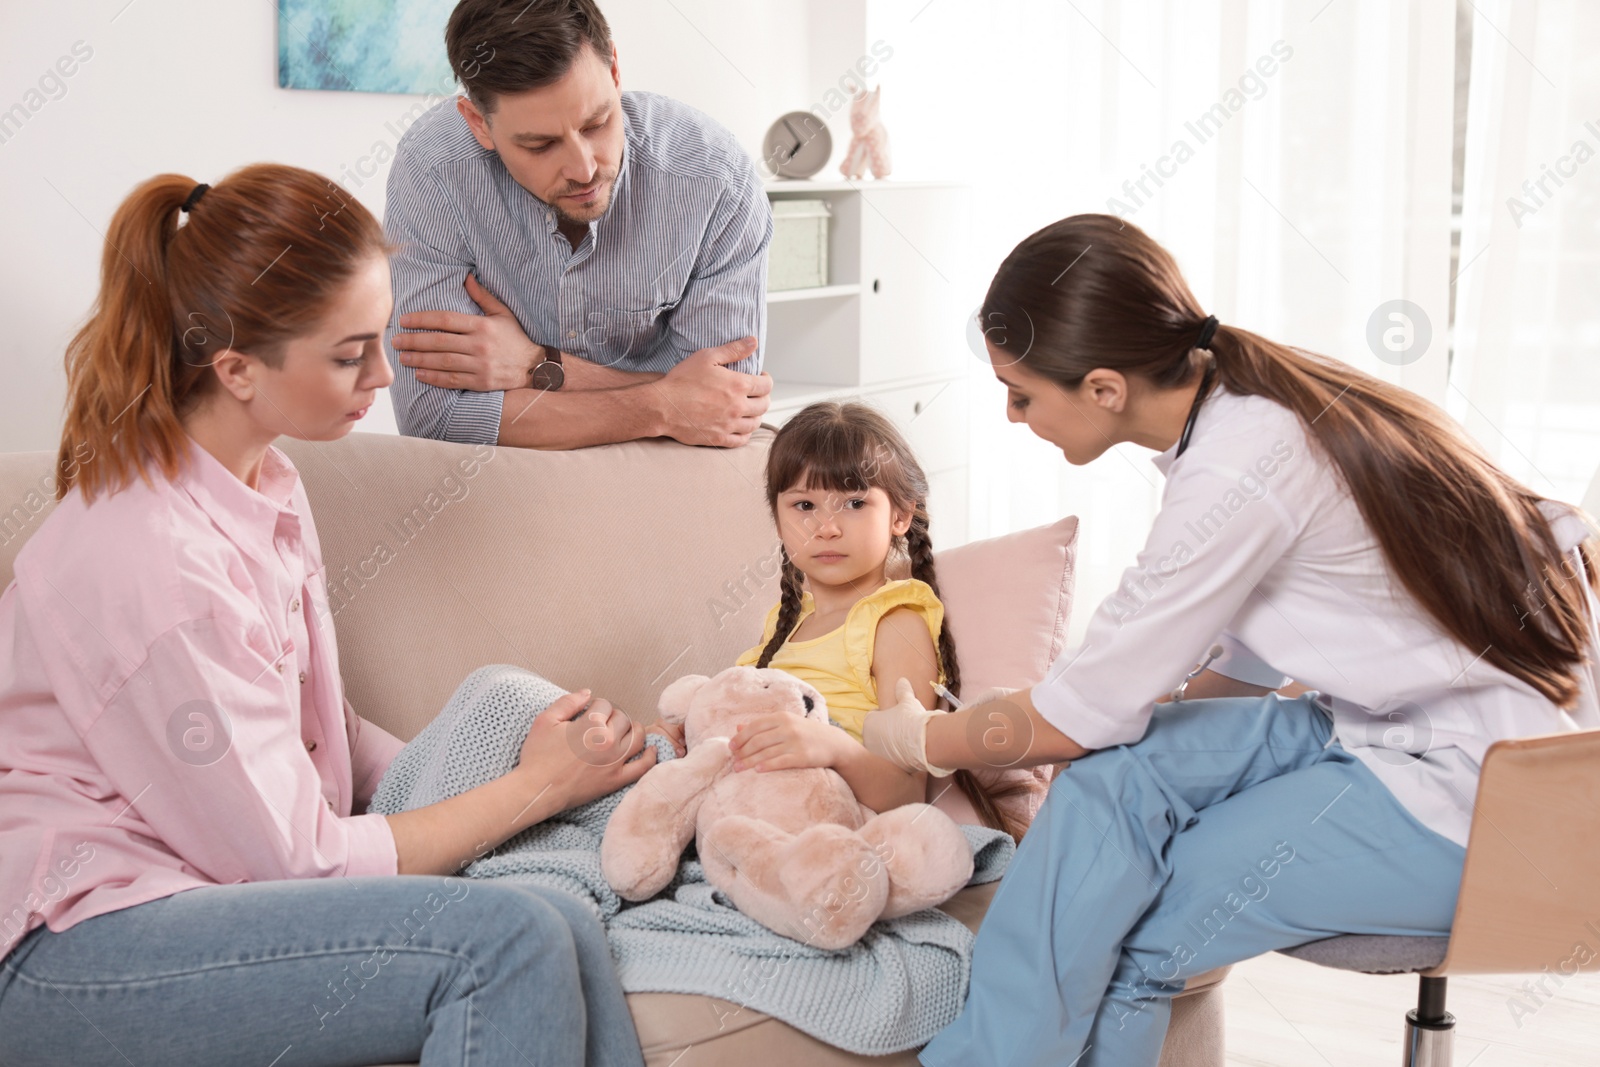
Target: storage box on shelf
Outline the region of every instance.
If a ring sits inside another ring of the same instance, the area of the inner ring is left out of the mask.
[[[966,302],[973,298],[959,288],[968,248],[970,191],[956,183],[883,181],[774,181],[766,187],[778,213],[787,217],[787,202],[821,200],[827,207],[827,284],[805,288],[769,290],[765,365],[775,382],[767,421],[777,427],[810,402],[859,398],[882,409],[905,434],[929,475],[934,542],[942,548],[968,540],[968,438],[965,330]]]
[[[777,292],[822,288],[828,285],[828,254],[829,210],[826,200],[786,198],[773,201],[771,205],[774,225],[768,260],[768,291]]]

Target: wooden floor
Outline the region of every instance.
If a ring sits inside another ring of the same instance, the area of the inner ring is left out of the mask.
[[[1368,976],[1320,967],[1274,953],[1235,966],[1223,985],[1226,1000],[1228,1064],[1243,1067],[1393,1067],[1400,1065],[1404,1014],[1416,1001],[1417,979],[1413,976]],[[1600,1065],[1600,973],[1573,976],[1558,986],[1555,977],[1545,979],[1552,996],[1531,996],[1521,988],[1533,976],[1456,978],[1449,981],[1448,1008],[1457,1019],[1454,1067],[1529,1067],[1549,1065]]]

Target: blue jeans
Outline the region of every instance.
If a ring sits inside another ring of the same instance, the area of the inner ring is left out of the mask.
[[[1273,950],[1342,933],[1444,935],[1450,930],[1466,850],[1418,822],[1368,768],[1331,739],[1331,722],[1306,696],[1289,700],[1270,696],[1189,701],[1158,706],[1147,735],[1135,744],[1094,752],[1059,775],[997,890],[976,939],[969,997],[963,1012],[922,1051],[924,1065],[1156,1065],[1160,1055],[1173,997],[1191,976]]]
[[[446,877],[400,876],[271,882],[202,887],[85,920],[59,934],[42,927],[32,930],[0,964],[0,1062],[9,1067],[147,1064],[273,1067],[411,1062],[433,1065],[643,1065],[641,1051],[601,924],[582,901],[559,891]]]

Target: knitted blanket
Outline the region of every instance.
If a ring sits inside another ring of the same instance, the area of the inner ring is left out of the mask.
[[[966,999],[974,935],[959,921],[933,908],[875,924],[857,944],[841,950],[819,949],[774,932],[739,912],[707,880],[690,847],[667,889],[648,901],[629,905],[613,892],[601,875],[599,849],[604,829],[626,788],[560,814],[522,832],[463,869],[464,876],[556,887],[591,903],[605,925],[623,988],[628,992],[682,993],[717,997],[779,1019],[827,1043],[858,1054],[883,1055],[923,1045],[957,1016]],[[513,768],[532,719],[565,692],[544,678],[515,666],[497,665],[477,669],[463,681],[442,712],[400,752],[382,778],[369,810],[387,814],[423,807],[496,779]],[[984,827],[962,826],[974,851],[973,886],[999,879],[1016,848],[1008,835]],[[651,734],[659,761],[675,758],[670,742]]]

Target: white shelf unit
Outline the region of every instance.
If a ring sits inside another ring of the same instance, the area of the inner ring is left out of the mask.
[[[785,303],[803,300],[825,299],[859,294],[861,286],[857,283],[783,290],[769,292],[768,303]]]
[[[939,549],[968,540],[968,431],[965,324],[970,309],[961,305],[960,279],[966,267],[971,212],[969,187],[955,183],[890,181],[772,181],[766,185],[770,199],[822,198],[830,208],[828,285],[822,287],[769,292],[765,366],[774,378],[773,400],[765,421],[778,426],[815,401],[857,399],[876,405],[893,420],[915,450],[929,478],[933,541]]]

